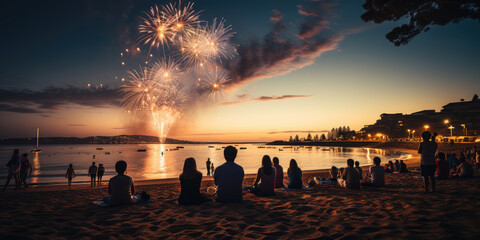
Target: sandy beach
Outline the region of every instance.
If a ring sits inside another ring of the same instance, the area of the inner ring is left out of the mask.
[[[83,185],[74,186],[70,189],[65,186],[43,186],[16,191],[9,189],[0,195],[0,203],[2,215],[0,222],[0,239],[37,239],[41,238],[66,239],[90,238],[101,239],[145,239],[160,238],[183,239],[292,239],[410,239],[478,239],[480,235],[476,220],[480,218],[479,171],[475,169],[475,177],[470,179],[443,180],[438,182],[438,189],[436,193],[423,193],[422,180],[416,177],[420,173],[386,174],[386,186],[382,188],[364,188],[360,190],[349,190],[343,189],[332,183],[323,184],[310,191],[278,191],[275,197],[257,197],[250,193],[245,194],[243,203],[233,204],[223,204],[211,201],[199,206],[179,206],[176,201],[180,187],[177,179],[137,182],[137,191],[147,191],[156,201],[152,203],[123,207],[101,208],[91,202],[95,200],[101,200],[107,191],[105,186],[93,188]],[[327,176],[326,171],[309,171],[304,173],[304,181],[317,177]],[[202,190],[214,185],[211,177],[203,177]],[[418,166],[418,156],[414,155],[408,163],[410,167]],[[244,186],[253,184],[253,175],[247,175],[244,181]]]

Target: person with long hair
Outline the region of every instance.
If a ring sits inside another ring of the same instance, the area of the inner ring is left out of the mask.
[[[181,191],[179,196],[178,201],[180,205],[194,205],[201,204],[207,200],[207,198],[205,194],[200,193],[200,189],[202,178],[202,173],[197,170],[196,162],[194,158],[187,158],[184,163],[183,171],[180,175],[179,178],[181,186]]]
[[[257,176],[253,185],[253,193],[259,196],[270,196],[275,195],[275,181],[276,171],[274,167],[272,166],[272,162],[269,156],[268,155],[264,155],[262,159],[262,167],[258,169]]]
[[[299,168],[297,163],[296,160],[292,159],[291,159],[289,167],[287,172],[289,180],[288,187],[290,189],[302,189],[303,185],[302,180],[302,170]]]

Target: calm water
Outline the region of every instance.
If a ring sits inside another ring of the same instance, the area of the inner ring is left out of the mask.
[[[30,153],[31,147],[19,146],[21,153],[27,153],[34,168],[32,176],[28,182],[39,184],[66,184],[65,173],[69,163],[73,164],[77,177],[73,179],[75,184],[89,181],[87,173],[92,161],[103,164],[106,170],[103,180],[107,180],[115,174],[114,166],[116,161],[125,160],[128,164],[127,174],[131,176],[136,180],[142,180],[172,178],[177,178],[183,167],[184,160],[189,157],[194,157],[197,161],[197,168],[206,176],[206,161],[209,157],[216,167],[224,163],[223,148],[228,145],[215,144],[213,149],[204,144],[182,145],[184,149],[172,150],[180,145],[160,144],[130,144],[126,145],[61,145],[41,146],[43,152],[36,154]],[[351,158],[357,161],[362,165],[372,164],[372,159],[376,156],[381,157],[382,163],[394,159],[406,159],[410,155],[399,152],[388,152],[384,150],[363,148],[317,147],[294,147],[282,146],[268,147],[262,144],[239,144],[236,148],[245,147],[247,149],[240,149],[235,162],[243,166],[246,173],[256,173],[261,164],[262,157],[266,154],[272,157],[277,156],[280,160],[280,164],[286,169],[291,158],[296,159],[300,168],[304,170],[326,169],[332,166],[342,167],[346,166],[346,159]],[[4,184],[8,171],[6,164],[9,160],[15,146],[0,146],[0,183]],[[146,149],[146,152],[138,152],[137,149]],[[98,151],[97,148],[104,148]]]

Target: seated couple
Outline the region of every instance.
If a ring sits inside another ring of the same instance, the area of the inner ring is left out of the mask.
[[[275,157],[273,162],[274,166],[272,166],[272,162],[269,156],[265,155],[262,159],[262,167],[258,169],[257,176],[253,185],[252,193],[253,193],[259,196],[271,196],[275,195],[274,188],[283,188],[283,168],[279,165],[279,161],[277,157]],[[303,189],[302,176],[302,172],[297,163],[295,159],[291,159],[289,167],[287,173],[289,178],[288,189]]]
[[[118,175],[109,179],[108,192],[109,195],[104,198],[104,201],[108,203],[113,206],[119,206],[124,205],[135,204],[143,200],[149,200],[150,196],[144,192],[135,195],[135,189],[133,179],[129,176],[125,174],[127,168],[127,164],[124,160],[119,160],[115,165],[115,169]]]
[[[242,187],[244,175],[244,171],[242,167],[234,162],[238,151],[234,146],[227,146],[224,150],[225,163],[217,167],[213,175],[215,183],[217,187],[216,194],[216,201],[226,203],[235,202],[241,202],[243,195],[243,191]],[[200,189],[202,178],[202,173],[197,170],[196,163],[194,158],[189,158],[185,160],[183,172],[180,176],[181,190],[178,200],[179,204],[184,205],[192,205],[201,204],[206,201],[210,200],[205,194],[200,193]]]
[[[354,159],[347,159],[347,167],[341,171],[341,176],[338,180],[339,185],[346,188],[353,189],[360,189],[360,185],[367,186],[374,186],[379,187],[385,185],[385,169],[380,165],[381,161],[379,157],[375,157],[373,161],[375,165],[371,167],[369,172],[367,172],[367,176],[361,184],[361,177],[358,170],[354,166]]]

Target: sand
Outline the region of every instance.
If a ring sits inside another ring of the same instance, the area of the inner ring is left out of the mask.
[[[107,208],[102,208],[92,203],[93,200],[100,200],[106,193],[106,186],[92,188],[85,185],[74,186],[69,189],[65,186],[44,186],[16,191],[9,189],[4,193],[0,193],[1,216],[0,221],[0,239],[37,239],[41,238],[68,239],[88,238],[105,239],[145,239],[160,238],[183,239],[245,239],[249,238],[258,239],[396,239],[480,239],[480,228],[477,223],[480,218],[479,170],[475,170],[475,177],[470,179],[439,180],[437,193],[423,193],[421,179],[415,178],[418,173],[398,174],[387,174],[386,187],[357,190],[342,189],[335,184],[324,184],[311,191],[278,191],[275,197],[257,197],[249,193],[245,195],[243,203],[227,204],[208,202],[198,206],[180,206],[175,202],[179,192],[179,184],[177,180],[167,180],[138,182],[137,191],[146,191],[154,198],[155,202],[143,205]],[[316,176],[326,176],[325,171],[310,171],[304,173],[304,181]],[[213,185],[212,177],[204,177],[201,190]],[[254,177],[250,175],[244,180],[244,185],[251,185]],[[408,165],[413,166],[418,155]]]

